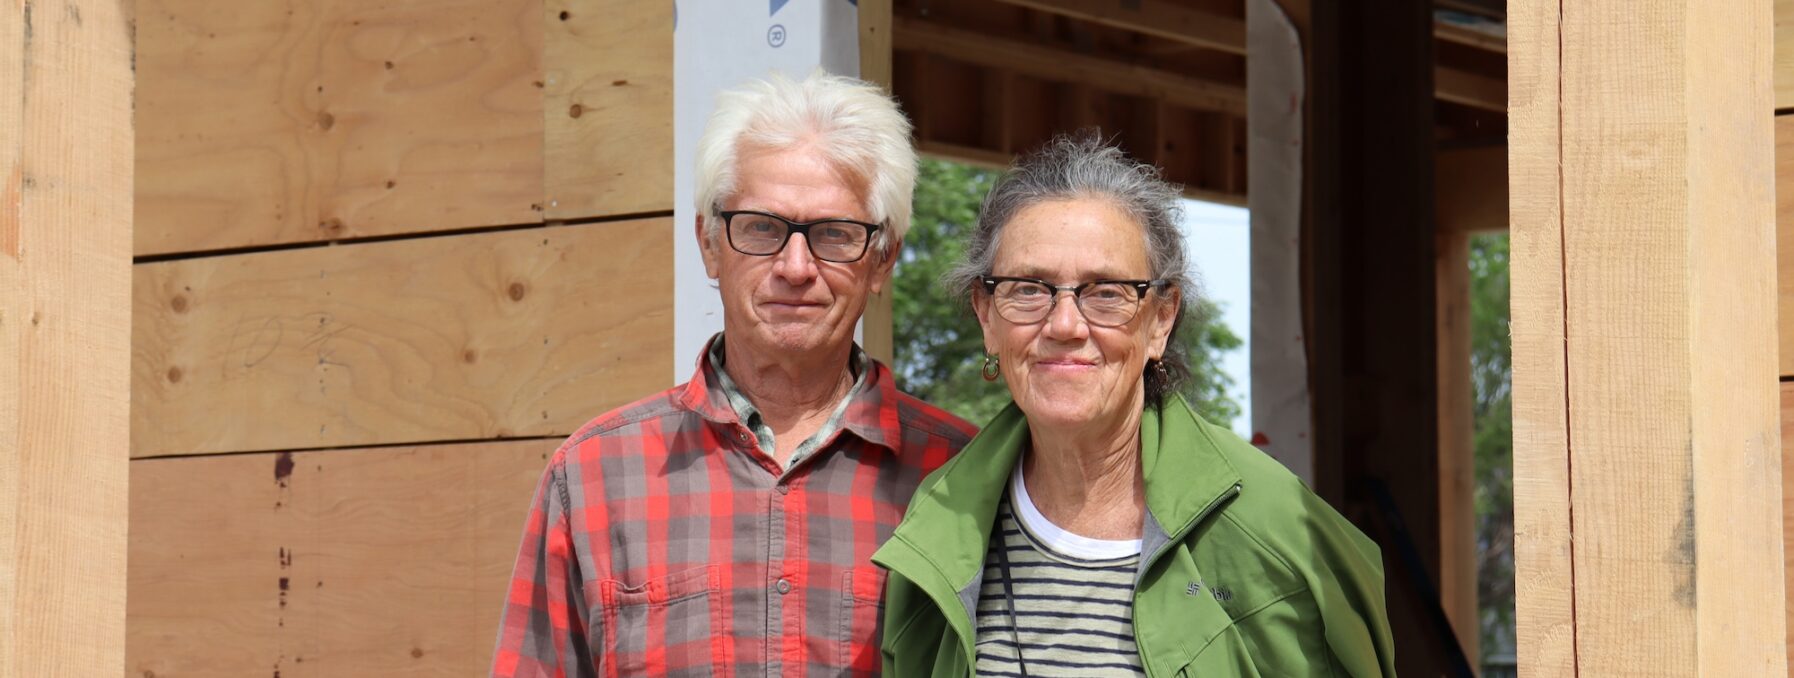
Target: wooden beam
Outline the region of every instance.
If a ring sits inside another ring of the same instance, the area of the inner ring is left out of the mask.
[[[1471,363],[1470,235],[1442,230],[1436,234],[1436,264],[1437,382],[1439,519],[1441,554],[1440,571],[1440,601],[1465,656],[1477,659],[1482,627],[1477,598],[1477,557],[1475,484],[1474,403]]]
[[[1794,487],[1794,459],[1790,458],[1790,450],[1785,444],[1782,455],[1782,481],[1784,490],[1782,507],[1783,525],[1783,560],[1786,571],[1785,577],[1794,577],[1794,492],[1788,492],[1785,488]],[[1782,438],[1785,442],[1794,437],[1794,382],[1782,382],[1780,386]],[[1788,609],[1787,654],[1794,659],[1794,602],[1789,602]],[[1794,599],[1794,582],[1789,582],[1784,600]]]
[[[1505,53],[1507,48],[1506,37],[1494,35],[1467,27],[1440,21],[1434,23],[1434,35],[1436,39],[1496,53]]]
[[[1510,4],[1508,61],[1514,105],[1509,113],[1510,272],[1515,530],[1516,641],[1519,664],[1528,675],[1568,678],[1576,675],[1576,626],[1572,564],[1569,430],[1564,293],[1565,280],[1561,205],[1557,198],[1563,174],[1559,132],[1561,59],[1558,49],[1560,13],[1557,3],[1517,0]]]
[[[1614,5],[1517,0],[1510,3],[1509,73],[1516,74],[1510,164],[1514,220],[1515,488],[1521,672],[1527,675],[1786,675],[1781,446],[1776,368],[1771,2],[1695,3],[1662,0]]]
[[[893,74],[892,23],[892,0],[861,0],[858,5],[860,64],[860,78],[881,85],[889,93]],[[893,312],[892,286],[887,282],[883,292],[871,296],[863,314],[861,324],[862,347],[870,356],[889,365],[895,363],[894,342],[892,332]]]
[[[1441,100],[1491,111],[1505,113],[1507,109],[1507,81],[1489,77],[1463,70],[1442,66],[1434,66],[1435,96]]]
[[[1774,57],[1775,107],[1778,111],[1794,109],[1794,0],[1774,0]]]
[[[129,440],[130,278],[133,208],[132,41],[126,3],[103,0],[44,0],[0,6],[0,131],[0,678],[122,675],[124,668],[128,471],[123,451]]]
[[[1164,0],[1134,0],[1130,2],[1117,2],[1113,0],[996,0],[1004,3],[1176,41],[1194,47],[1217,50],[1241,55],[1245,55],[1246,29],[1244,20],[1177,4]]]
[[[1794,377],[1794,115],[1782,115],[1775,118],[1775,164],[1777,209],[1778,325],[1778,338],[1779,374],[1783,377]]]
[[[1246,55],[1245,22],[1241,19],[1174,4],[1163,0],[1136,0],[1119,4],[1111,0],[996,0],[1001,2],[1175,41],[1194,48],[1212,49],[1239,55]],[[1505,85],[1500,79],[1442,66],[1435,69],[1437,98],[1456,103],[1502,112],[1506,109]],[[1504,40],[1465,28],[1435,22],[1435,38],[1497,52],[1506,50]]]
[[[895,49],[919,51],[969,63],[998,68],[1060,82],[1088,85],[1106,91],[1158,99],[1189,108],[1222,112],[1245,116],[1245,88],[1201,80],[1149,67],[1084,55],[1031,42],[999,37],[906,17],[895,17],[894,43]]]
[[[571,434],[592,416],[672,385],[665,367],[671,363],[670,266],[675,230],[668,217],[144,263],[135,269],[131,455],[138,457]]]
[[[1438,230],[1444,232],[1471,233],[1508,231],[1509,223],[1508,149],[1504,144],[1467,148],[1441,149],[1435,153],[1435,217]]]

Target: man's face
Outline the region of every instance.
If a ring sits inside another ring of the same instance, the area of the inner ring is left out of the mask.
[[[706,216],[700,216],[697,227],[707,274],[717,280],[724,305],[724,327],[731,355],[737,350],[753,351],[767,360],[806,356],[825,357],[850,345],[854,329],[871,294],[883,290],[895,259],[883,255],[875,244],[857,261],[846,263],[824,261],[812,255],[806,235],[792,233],[781,251],[770,256],[746,255],[731,247],[722,222],[713,238],[704,237]],[[866,190],[835,170],[821,155],[804,146],[782,151],[742,150],[737,160],[737,191],[723,206],[723,211],[749,210],[774,214],[798,223],[836,217],[865,222],[871,221],[864,207]]]

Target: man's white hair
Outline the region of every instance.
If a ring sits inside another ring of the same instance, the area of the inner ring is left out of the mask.
[[[799,82],[778,73],[721,93],[698,144],[695,169],[695,205],[699,214],[706,216],[705,238],[715,238],[721,223],[718,213],[737,188],[738,157],[742,149],[780,151],[807,145],[821,153],[836,170],[857,181],[866,191],[864,207],[871,221],[884,225],[874,240],[881,254],[891,257],[893,244],[900,241],[909,229],[917,161],[910,139],[911,126],[894,101],[875,85],[855,78],[828,74],[818,69]]]

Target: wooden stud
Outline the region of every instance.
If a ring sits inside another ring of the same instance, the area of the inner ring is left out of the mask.
[[[1784,489],[1782,502],[1783,528],[1783,560],[1786,570],[1785,577],[1794,578],[1794,492],[1787,492],[1785,488],[1794,487],[1794,459],[1790,459],[1789,449],[1784,445],[1782,456],[1782,481]],[[1794,437],[1794,383],[1782,382],[1780,386],[1782,434],[1784,442]],[[1788,591],[1784,596],[1788,606],[1786,651],[1790,657],[1794,657],[1794,581],[1784,580]]]
[[[892,9],[891,0],[861,0],[858,5],[860,65],[860,78],[882,85],[888,91],[893,91]],[[894,341],[892,336],[893,304],[889,283],[882,292],[872,295],[862,316],[861,335],[863,349],[872,357],[889,365],[895,362]]]
[[[661,218],[160,262],[136,266],[131,454],[136,457],[569,434],[593,415],[668,387],[672,326],[668,297],[674,227]]]
[[[122,675],[124,656],[128,469],[122,451],[128,443],[130,288],[133,174],[131,35],[123,3],[94,0],[39,0],[0,6],[0,10],[0,114],[0,678]]]
[[[484,675],[491,668],[491,654],[519,541],[534,490],[558,439],[432,446],[139,460],[131,461],[130,592],[126,674],[132,676],[229,676],[278,674],[283,677]]]
[[[1776,110],[1794,109],[1794,0],[1774,0],[1774,74],[1775,90],[1774,105]]]
[[[1774,360],[1773,172],[1770,2],[1695,4],[1661,1],[1620,7],[1535,1],[1510,3],[1510,73],[1515,74],[1510,167],[1513,190],[1516,484],[1521,670],[1529,675],[1785,675],[1786,669],[1780,434]]]
[[[1794,377],[1794,115],[1775,117],[1775,172],[1777,187],[1777,208],[1778,332],[1779,374],[1784,377]]]
[[[1517,652],[1520,665],[1529,676],[1567,678],[1577,674],[1577,657],[1572,558],[1569,430],[1564,292],[1563,214],[1559,193],[1563,177],[1560,120],[1560,14],[1556,2],[1516,1],[1509,5],[1509,145],[1511,326],[1514,450],[1515,553]]]
[[[1468,658],[1480,657],[1481,620],[1477,595],[1477,550],[1475,496],[1474,404],[1471,364],[1471,303],[1468,234],[1442,229],[1436,236],[1436,295],[1438,402],[1438,463],[1440,550],[1440,600],[1458,641]]]

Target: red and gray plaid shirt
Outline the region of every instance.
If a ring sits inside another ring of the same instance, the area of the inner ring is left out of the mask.
[[[873,675],[879,671],[880,607],[885,575],[869,558],[897,526],[919,481],[967,443],[976,430],[966,422],[898,391],[888,368],[876,362],[847,407],[837,433],[787,471],[760,449],[718,385],[709,360],[702,358],[691,382],[595,418],[561,446],[548,463],[527,522],[495,650],[494,676],[594,676],[683,675],[800,676]]]

